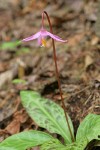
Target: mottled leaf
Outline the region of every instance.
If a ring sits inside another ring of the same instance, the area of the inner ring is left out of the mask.
[[[14,148],[2,146],[0,146],[0,150],[17,150]]]
[[[62,149],[66,148],[63,144],[62,145],[60,141],[56,139],[57,140],[52,140],[45,143],[41,146],[40,150],[64,150]]]
[[[100,140],[100,115],[92,114],[87,115],[86,117],[82,122],[79,127],[77,132],[76,139],[77,142],[81,140],[79,139],[86,138],[87,138],[88,142],[89,142],[94,139]]]
[[[46,133],[39,131],[29,130],[31,131],[27,131],[16,134],[11,136],[6,139],[1,143],[0,144],[0,150],[26,150],[28,148],[34,147],[38,145],[40,145],[44,143],[53,139],[54,139],[52,136]]]
[[[59,141],[57,139],[55,140],[56,139],[49,141],[45,143],[41,146],[40,150],[84,150],[85,148],[85,146],[84,146],[87,142],[88,141],[84,139],[83,142],[81,139],[80,143],[75,142],[70,144],[64,145]]]
[[[22,91],[21,94],[21,100],[23,105],[26,109],[28,113],[35,122],[41,127],[46,128],[49,132],[54,133],[60,134],[65,140],[66,143],[70,143],[72,142],[70,134],[66,121],[63,109],[58,105],[52,101],[41,97],[37,92],[29,91]],[[68,115],[69,121],[69,123],[73,134],[73,126],[71,120]]]

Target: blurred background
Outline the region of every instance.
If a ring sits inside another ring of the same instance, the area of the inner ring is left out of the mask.
[[[47,46],[44,48],[39,47],[36,40],[28,42],[22,43],[17,42],[39,31],[41,27],[41,14],[44,9],[49,14],[53,29],[54,34],[58,35],[63,39],[68,40],[68,43],[55,42],[57,54],[57,58],[62,86],[63,95],[66,103],[66,108],[70,115],[74,124],[76,130],[80,121],[89,113],[93,113],[100,114],[100,109],[99,105],[100,97],[100,0],[0,0],[0,129],[1,141],[10,134],[10,135],[31,128],[38,128],[32,120],[28,116],[25,111],[22,107],[20,103],[20,99],[19,92],[24,89],[36,90],[44,96],[52,99],[61,105],[60,99],[59,92],[55,75],[54,63],[52,57],[53,57],[52,48],[52,43],[50,38],[47,39]],[[49,31],[48,23],[45,16],[45,28]]]

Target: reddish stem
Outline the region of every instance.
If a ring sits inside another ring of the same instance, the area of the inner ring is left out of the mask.
[[[70,125],[68,120],[68,116],[66,112],[66,107],[65,106],[63,97],[61,87],[61,83],[60,82],[58,69],[57,62],[56,51],[55,46],[54,39],[52,39],[53,49],[53,56],[55,64],[55,68],[56,72],[55,70],[57,81],[58,81],[58,85],[61,98],[62,102],[62,104],[64,111],[66,119],[66,120],[70,134],[73,142],[74,142],[74,137],[72,133]],[[42,19],[45,19],[44,18],[44,13],[46,16],[49,24],[50,30],[50,31],[53,35],[53,31],[49,16],[47,12],[45,11],[43,11],[42,15]],[[42,21],[42,23],[44,23],[43,20]],[[43,26],[44,24],[41,25]]]
[[[44,28],[44,13],[42,13],[42,28]]]

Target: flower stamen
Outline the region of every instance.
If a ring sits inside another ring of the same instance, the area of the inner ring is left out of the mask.
[[[46,47],[46,41],[47,40],[43,39],[41,41],[42,44],[41,47]]]

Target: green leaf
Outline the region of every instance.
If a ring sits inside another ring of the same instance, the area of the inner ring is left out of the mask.
[[[89,114],[89,116],[88,114],[84,120],[83,120],[78,129],[76,137],[76,141],[79,142],[81,138],[82,139],[87,138],[88,142],[88,144],[91,140],[95,139],[100,140],[100,115],[93,114]]]
[[[19,45],[20,45],[21,42],[19,41],[15,41],[13,42],[6,42],[2,43],[0,47],[2,50],[7,50],[5,49],[9,50],[7,49],[11,50],[15,48]]]
[[[63,109],[58,105],[52,101],[41,97],[37,92],[29,91],[21,91],[21,100],[23,105],[26,109],[28,113],[35,122],[41,127],[46,128],[49,132],[54,133],[56,133],[60,135],[64,138],[66,143],[70,143],[72,142],[70,134],[66,121]],[[73,130],[73,126],[71,120],[68,115],[69,123],[73,134],[74,136]]]
[[[14,148],[8,147],[0,146],[0,150],[17,150]]]
[[[81,141],[81,143],[76,143],[76,142],[69,144],[66,145],[66,146],[62,144],[59,140],[55,139],[50,141],[49,141],[45,143],[41,146],[40,150],[84,150],[85,146],[84,148],[84,143],[88,142],[86,141]]]
[[[2,150],[1,148],[4,148],[4,150],[26,150],[28,148],[34,147],[38,145],[40,145],[44,143],[53,139],[54,139],[52,136],[46,133],[39,131],[29,130],[31,131],[27,131],[16,134],[11,136],[6,139],[1,143],[0,142],[0,150]]]
[[[49,141],[45,143],[41,146],[40,150],[64,150],[62,149],[67,148],[63,145],[62,145],[60,141],[56,139]]]
[[[18,84],[22,83],[25,84],[27,82],[25,80],[19,79],[15,79],[11,82],[14,84]]]
[[[73,150],[84,150],[85,149],[88,142],[86,138],[82,138],[81,140],[80,138],[80,141],[74,143]]]

